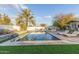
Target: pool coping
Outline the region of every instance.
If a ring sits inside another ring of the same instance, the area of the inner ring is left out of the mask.
[[[55,32],[51,33],[53,32],[48,32],[48,33],[57,38],[61,40],[50,40],[38,41],[19,41],[11,42],[7,44],[0,44],[0,46],[15,46],[28,45],[62,45],[75,44],[79,44],[79,42],[75,42],[69,41],[70,40],[66,37],[59,35]]]

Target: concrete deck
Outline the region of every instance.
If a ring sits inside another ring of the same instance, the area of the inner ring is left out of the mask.
[[[69,37],[62,35],[57,34],[57,32],[52,32],[54,33],[51,32],[47,32],[50,34],[58,38],[59,39],[64,41],[65,42],[76,44],[79,44],[79,36],[73,37]]]
[[[51,33],[53,32],[48,32],[49,34],[58,38],[59,39],[61,40],[52,40],[40,41],[17,41],[11,42],[10,40],[1,44],[0,45],[1,46],[14,46],[27,45],[60,45],[65,44],[63,45],[67,44],[65,45],[70,44],[79,44],[79,37],[68,37],[61,35],[60,35],[55,32]],[[24,34],[22,37],[25,36]],[[18,40],[18,37],[17,38]],[[15,37],[15,39],[16,39],[16,38]]]

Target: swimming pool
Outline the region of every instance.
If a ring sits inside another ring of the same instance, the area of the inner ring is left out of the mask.
[[[25,40],[37,40],[41,41],[46,40],[59,40],[59,39],[49,34],[43,34],[45,33],[41,34],[29,34],[23,38],[27,39]]]

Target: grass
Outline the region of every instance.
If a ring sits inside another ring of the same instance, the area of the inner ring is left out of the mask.
[[[75,53],[75,54],[79,53],[79,45],[34,45],[36,46],[32,45],[34,46],[29,45],[27,46],[0,46],[0,53],[2,53],[7,54],[5,53],[10,54],[64,54],[62,53],[67,54],[71,54]]]

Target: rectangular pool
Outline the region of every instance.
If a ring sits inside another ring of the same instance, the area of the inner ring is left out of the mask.
[[[22,39],[27,40],[37,40],[41,41],[46,40],[61,40],[57,38],[52,35],[48,34],[43,34],[45,33],[41,34],[29,34]]]

